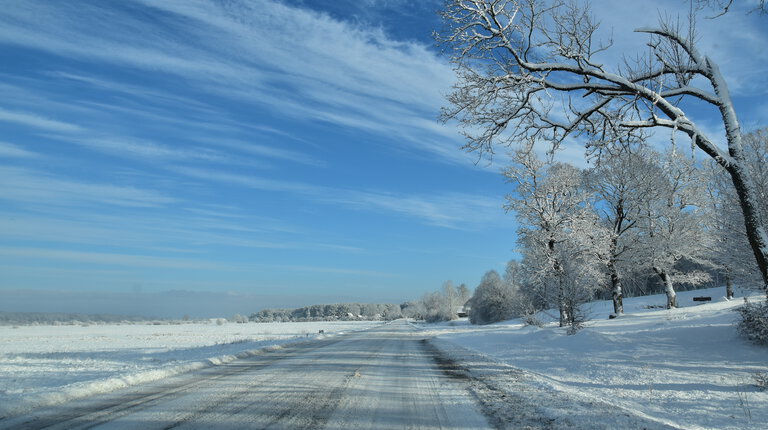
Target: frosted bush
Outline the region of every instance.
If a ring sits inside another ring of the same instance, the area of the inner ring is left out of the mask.
[[[767,388],[768,390],[768,373],[764,372],[757,372],[753,374],[753,378],[755,382],[755,386],[761,391],[766,391]]]
[[[470,301],[471,308],[469,314],[469,319],[472,324],[487,324],[507,320],[513,318],[515,313],[514,304],[514,298],[515,292],[512,287],[501,279],[497,272],[492,270],[486,273],[482,279]]]
[[[743,336],[755,343],[763,345],[768,345],[768,303],[764,302],[759,304],[751,303],[745,299],[745,305],[736,309],[741,318],[737,326],[738,332]]]

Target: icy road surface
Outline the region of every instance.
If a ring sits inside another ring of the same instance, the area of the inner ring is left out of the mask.
[[[375,329],[302,344],[149,384],[76,401],[0,422],[0,428],[29,429],[177,429],[215,428],[220,429],[264,428],[271,429],[475,429],[490,428],[488,423],[465,381],[441,370],[421,336],[403,321]]]

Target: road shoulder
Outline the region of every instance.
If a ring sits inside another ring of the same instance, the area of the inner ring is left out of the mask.
[[[678,428],[603,402],[590,399],[587,393],[577,396],[554,389],[546,382],[546,377],[519,369],[453,343],[436,337],[424,339],[424,346],[432,353],[441,369],[452,377],[465,379],[493,425],[500,429],[605,429],[626,428],[656,430],[666,430]]]

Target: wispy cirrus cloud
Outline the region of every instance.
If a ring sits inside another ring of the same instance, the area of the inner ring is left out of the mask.
[[[243,187],[265,191],[284,192],[295,194],[308,201],[330,204],[340,204],[353,209],[390,213],[415,218],[426,224],[440,227],[471,230],[508,222],[509,218],[504,215],[501,199],[494,196],[484,196],[462,193],[439,193],[432,195],[413,195],[398,193],[345,189],[317,185],[300,182],[274,179],[204,169],[172,166],[172,170],[180,174],[208,181],[221,182]]]
[[[0,158],[4,157],[11,158],[34,158],[38,156],[38,154],[27,150],[17,145],[12,144],[5,142],[0,142]]]
[[[437,153],[442,161],[461,162],[466,160],[456,148],[458,140],[453,129],[436,124],[437,111],[454,78],[449,66],[424,44],[394,41],[379,28],[369,28],[333,19],[324,14],[274,1],[217,3],[199,2],[146,2],[126,8],[140,13],[119,15],[98,3],[85,3],[75,8],[68,4],[30,1],[0,15],[0,41],[90,61],[123,66],[181,77],[209,93],[278,110],[284,115],[361,129],[371,133],[398,137],[394,143],[426,153]],[[106,90],[126,91],[102,79],[64,73],[59,76],[99,86]],[[424,143],[436,131],[441,138]],[[145,14],[153,16],[155,20],[141,20]],[[290,28],[302,28],[301,32],[285,31]],[[202,30],[206,38],[198,37]]]
[[[11,111],[6,109],[0,108],[0,121],[15,123],[34,128],[49,131],[62,132],[69,133],[81,131],[81,127],[77,125],[57,120],[26,112]]]
[[[504,224],[511,219],[504,217],[501,200],[495,197],[489,197],[459,193],[441,193],[434,195],[409,195],[375,192],[362,192],[358,191],[346,194],[326,196],[328,202],[341,203],[366,210],[385,211],[419,219],[428,224],[440,227],[469,230],[482,229],[491,226],[497,227]]]
[[[235,150],[241,153],[249,154],[270,159],[283,160],[318,167],[324,167],[327,163],[324,161],[310,156],[303,152],[278,147],[251,142],[239,140],[222,138],[218,139],[209,139],[202,139],[201,142],[222,150]]]
[[[282,192],[287,192],[299,194],[311,195],[323,194],[329,190],[324,187],[295,181],[281,180],[219,171],[210,169],[190,167],[171,166],[168,170],[190,177],[210,181],[221,182],[259,190]]]
[[[235,161],[225,154],[205,147],[196,147],[189,145],[171,145],[158,143],[151,140],[117,136],[93,136],[91,137],[72,137],[62,139],[68,142],[96,151],[124,157],[132,157],[155,161],[182,160],[197,160],[211,162],[231,162]],[[58,136],[49,136],[55,140]]]
[[[0,199],[36,205],[48,205],[61,204],[70,205],[74,203],[101,204],[128,207],[155,207],[167,205],[176,202],[176,198],[165,195],[157,191],[127,186],[122,186],[78,181],[46,173],[38,170],[0,165],[0,182],[8,185],[0,187]]]
[[[0,254],[6,257],[43,259],[47,260],[70,261],[80,263],[121,266],[129,266],[153,268],[167,268],[191,270],[231,270],[233,267],[204,260],[161,257],[154,255],[138,255],[98,252],[87,252],[68,250],[60,250],[45,248],[17,247],[0,247]]]

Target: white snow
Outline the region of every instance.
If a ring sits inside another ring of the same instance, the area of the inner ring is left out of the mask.
[[[268,323],[226,324],[202,323],[155,325],[129,324],[125,325],[51,326],[0,326],[0,417],[17,414],[38,406],[60,403],[80,397],[159,379],[191,370],[225,363],[293,342],[378,326],[381,322],[313,322],[309,323]]]
[[[419,325],[424,336],[438,336],[440,348],[448,346],[462,347],[507,366],[523,369],[525,377],[521,383],[531,387],[527,394],[548,413],[566,415],[570,398],[572,409],[591,404],[596,405],[592,415],[605,413],[608,422],[618,422],[616,416],[635,416],[657,422],[662,427],[693,429],[768,429],[768,391],[759,391],[752,376],[756,373],[768,373],[768,348],[749,343],[736,334],[734,310],[744,299],[724,300],[724,288],[677,293],[681,309],[667,310],[647,307],[665,305],[665,295],[625,299],[625,315],[610,321],[607,317],[613,309],[610,301],[591,303],[591,321],[577,334],[569,337],[563,329],[556,327],[556,313],[540,315],[547,325],[543,328],[524,326],[518,319],[487,326],[471,326],[465,319],[452,323]],[[149,325],[36,326],[0,327],[0,416],[22,412],[34,406],[64,402],[73,398],[166,377],[187,370],[209,366],[317,335],[321,329],[330,334],[367,328],[381,323],[322,323],[317,323]],[[711,296],[714,300],[700,304],[691,299],[696,296]],[[763,300],[762,294],[756,293],[751,300]],[[549,398],[562,403],[545,404]],[[616,405],[616,412],[603,404]],[[549,397],[545,392],[563,394]],[[579,418],[569,417],[576,424]]]
[[[757,372],[768,373],[768,348],[754,345],[739,337],[734,327],[738,315],[732,310],[743,303],[742,297],[727,302],[724,288],[677,293],[681,308],[672,310],[648,309],[647,306],[662,306],[667,302],[664,295],[625,299],[625,315],[613,320],[607,318],[612,311],[612,302],[590,303],[592,321],[581,331],[571,337],[544,313],[548,325],[544,328],[525,326],[518,320],[484,326],[472,326],[465,321],[423,326],[425,333],[439,336],[441,343],[446,341],[480,353],[492,359],[524,370],[536,383],[581,399],[603,401],[640,416],[650,417],[660,423],[687,429],[768,429],[768,391],[759,391],[752,376]],[[695,296],[712,296],[712,302],[698,304],[691,299]],[[756,294],[750,300],[761,300],[762,294]]]

